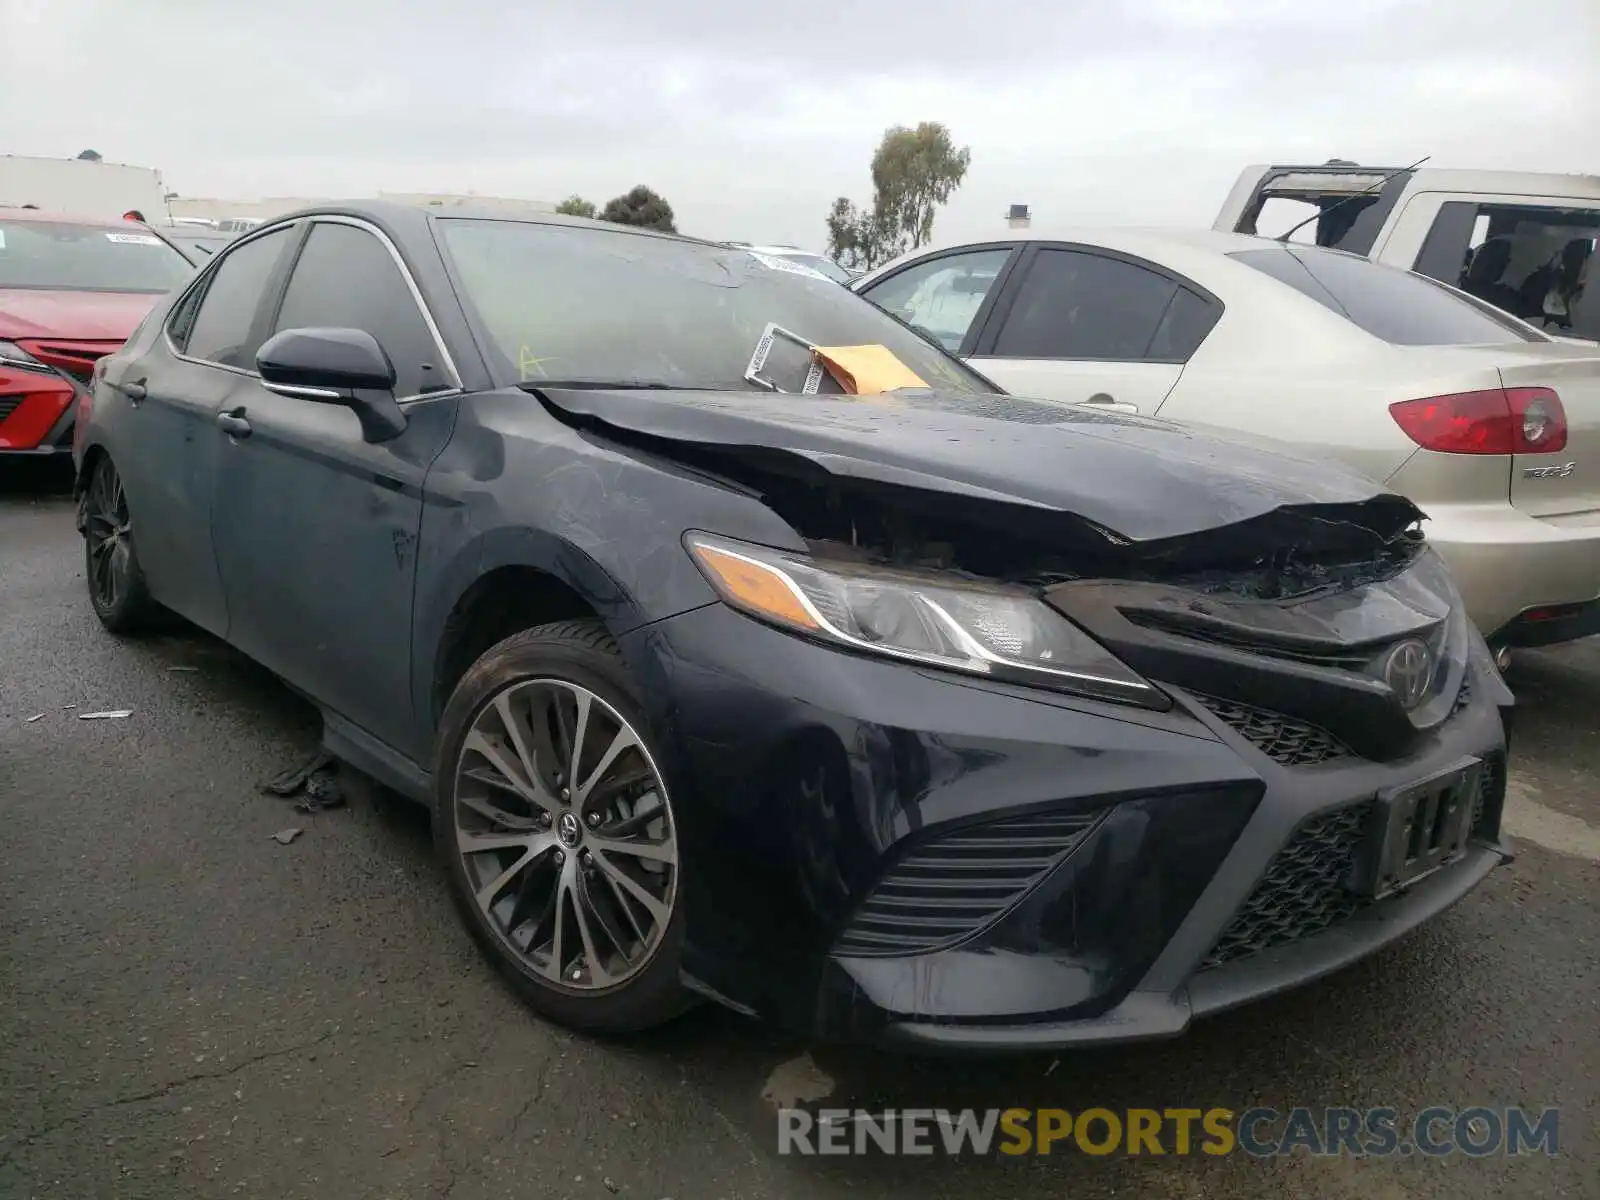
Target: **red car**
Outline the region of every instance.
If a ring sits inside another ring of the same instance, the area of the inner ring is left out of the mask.
[[[53,215],[36,210],[0,207],[0,455],[44,455],[69,452],[77,406],[97,360],[116,351],[142,320],[156,300],[189,277],[194,267],[175,249],[145,226],[132,221],[96,220]]]

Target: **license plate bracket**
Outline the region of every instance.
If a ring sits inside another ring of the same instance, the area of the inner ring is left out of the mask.
[[[1481,759],[1469,758],[1426,778],[1378,794],[1350,883],[1351,891],[1377,900],[1401,892],[1464,855],[1472,828],[1472,814],[1484,765]]]

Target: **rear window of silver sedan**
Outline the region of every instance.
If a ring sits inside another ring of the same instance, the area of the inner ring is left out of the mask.
[[[1547,340],[1542,335],[1427,278],[1349,254],[1296,246],[1233,251],[1227,256],[1289,286],[1379,338],[1396,345],[1476,345]]]

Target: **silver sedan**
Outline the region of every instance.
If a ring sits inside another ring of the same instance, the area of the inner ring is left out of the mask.
[[[1600,345],[1555,339],[1445,284],[1342,252],[1215,231],[1119,230],[1048,235],[1037,232],[914,252],[865,276],[851,287],[953,351],[1012,393],[1154,416],[1273,439],[1308,458],[1338,458],[1411,498],[1429,515],[1426,533],[1451,565],[1476,624],[1497,645],[1546,645],[1600,632]]]

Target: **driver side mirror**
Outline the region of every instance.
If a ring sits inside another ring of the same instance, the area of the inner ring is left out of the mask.
[[[376,443],[393,439],[406,429],[407,420],[393,396],[397,373],[378,341],[364,330],[343,328],[301,328],[281,331],[264,343],[256,353],[256,366],[265,387],[276,394],[312,402],[344,405],[356,412],[366,441]]]

